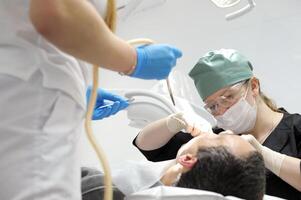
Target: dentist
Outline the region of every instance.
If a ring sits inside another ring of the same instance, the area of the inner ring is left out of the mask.
[[[86,94],[89,63],[98,65],[110,70],[123,73],[129,76],[144,79],[165,79],[180,56],[182,52],[173,46],[161,44],[145,46],[134,48],[113,34],[107,27],[98,11],[102,10],[92,2],[80,0],[2,0],[0,4],[0,89],[1,93],[0,108],[0,198],[12,200],[55,199],[68,199],[77,200],[81,199],[80,188],[80,172],[78,150],[78,140],[83,131],[83,124],[86,108]],[[123,107],[111,106],[106,116],[115,113]],[[107,98],[113,102],[119,101],[111,98],[113,94],[107,93],[108,95],[101,98]],[[100,98],[98,106],[106,105],[104,99]],[[105,116],[100,114],[100,118]]]

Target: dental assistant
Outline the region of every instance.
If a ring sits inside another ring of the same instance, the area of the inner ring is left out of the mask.
[[[300,173],[301,143],[301,116],[298,114],[291,114],[282,109],[278,109],[267,96],[262,93],[259,80],[253,74],[253,68],[250,62],[240,53],[235,50],[229,49],[222,49],[209,52],[200,58],[189,74],[194,81],[197,90],[205,104],[205,108],[216,118],[218,128],[232,131],[236,134],[242,134],[242,137],[252,144],[263,156],[267,170],[266,175],[266,194],[289,199],[301,199],[301,177]],[[205,131],[200,123],[197,127],[194,121],[189,120],[184,114],[178,113],[170,116],[144,128],[134,140],[134,144],[149,160],[158,161],[171,159],[175,157],[179,148],[194,137]],[[180,131],[183,129],[187,130],[184,132]]]
[[[1,0],[0,5],[0,89],[1,93],[0,108],[0,199],[19,200],[68,199],[77,200],[81,199],[80,188],[80,173],[78,147],[78,140],[83,131],[83,124],[86,108],[86,93],[90,63],[133,77],[144,79],[165,79],[180,56],[182,52],[173,46],[162,44],[145,46],[134,48],[113,34],[108,28],[98,11],[105,10],[93,1],[73,0]],[[113,94],[105,93],[109,95],[101,95],[98,106],[104,105],[104,100],[118,101],[118,98],[112,98]],[[112,114],[117,112],[115,106],[113,111],[108,111]],[[100,118],[108,116],[101,112]],[[104,94],[99,89],[99,93]]]

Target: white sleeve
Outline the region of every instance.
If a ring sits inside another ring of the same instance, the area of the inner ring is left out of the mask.
[[[107,0],[89,0],[92,5],[93,5],[100,15],[104,18],[106,16],[106,12]]]

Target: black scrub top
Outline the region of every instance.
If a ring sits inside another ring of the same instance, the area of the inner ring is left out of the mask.
[[[301,158],[301,116],[298,114],[290,114],[285,112],[282,119],[278,125],[265,141],[263,145],[273,150],[292,157]],[[186,143],[193,138],[191,135],[183,132],[178,132],[174,137],[170,139],[168,143],[161,147],[161,148],[149,151],[145,151],[137,147],[134,139],[133,143],[145,157],[149,160],[154,162],[167,160],[175,158],[178,150],[182,145]],[[266,172],[266,194],[279,197],[286,199],[301,199],[301,193],[297,190],[268,170]],[[220,132],[221,128],[219,131],[213,131],[216,133]],[[300,164],[300,170],[301,168],[301,162]]]

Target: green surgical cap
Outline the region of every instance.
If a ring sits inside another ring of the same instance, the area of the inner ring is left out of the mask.
[[[190,72],[189,75],[193,80],[199,94],[203,100],[217,91],[221,89],[247,79],[251,78],[253,75],[252,71],[253,69],[251,63],[241,54],[235,50],[231,49],[220,49],[222,50],[217,50],[206,53],[203,57],[201,57],[197,63]]]

